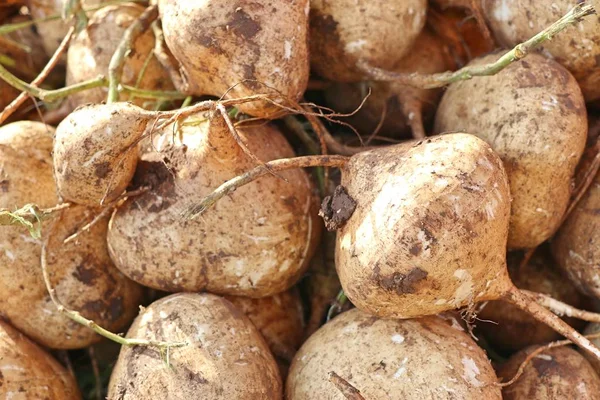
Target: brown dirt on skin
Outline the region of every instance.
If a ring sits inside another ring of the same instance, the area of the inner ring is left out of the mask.
[[[399,294],[411,294],[416,292],[418,284],[427,278],[428,274],[426,271],[418,267],[414,267],[408,274],[403,274],[399,272],[394,272],[393,274],[381,276],[380,272],[380,268],[377,264],[373,270],[372,279],[378,283],[383,288],[390,291],[393,291]]]
[[[357,203],[348,193],[346,189],[343,186],[339,185],[335,188],[333,195],[325,197],[322,202],[319,214],[323,219],[327,230],[332,231],[336,230],[343,226],[349,219],[355,211]]]

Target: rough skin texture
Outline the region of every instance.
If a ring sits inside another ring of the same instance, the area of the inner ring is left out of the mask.
[[[427,0],[368,1],[364,0],[313,0],[310,4],[310,46],[311,66],[317,74],[330,80],[342,82],[360,82],[365,76],[356,65],[359,59],[374,67],[391,69],[406,55],[426,23]]]
[[[598,216],[600,209],[600,174],[598,174],[552,240],[552,249],[553,255],[558,265],[568,276],[570,280],[582,293],[596,298],[600,297],[600,244],[598,234],[600,227],[600,220]],[[582,172],[588,169],[596,154],[595,149],[586,153],[579,168]]]
[[[256,299],[238,296],[226,296],[226,298],[245,314],[260,332],[267,343],[279,366],[281,376],[285,378],[290,364],[295,353],[302,343],[304,336],[304,312],[301,298],[297,289],[294,288],[285,292],[273,296]]]
[[[163,357],[156,348],[140,346],[136,347],[122,347],[118,360],[113,370],[109,385],[108,398],[126,400],[141,399],[202,400],[224,399],[233,400],[240,399],[277,400],[282,398],[282,385],[276,363],[265,342],[250,320],[227,300],[211,294],[175,294],[157,301],[142,311],[129,330],[126,337],[176,342],[187,342],[187,346],[171,349],[169,357],[170,368],[166,366]]]
[[[268,296],[287,290],[302,276],[314,251],[322,227],[316,213],[318,207],[311,182],[305,171],[293,170],[280,173],[285,180],[269,175],[240,188],[222,199],[196,219],[186,219],[182,214],[224,182],[253,168],[257,165],[244,154],[227,129],[221,116],[216,114],[209,122],[207,115],[202,114],[182,121],[180,133],[173,135],[173,127],[167,127],[162,136],[156,135],[155,151],[150,151],[142,156],[133,185],[151,185],[152,190],[129,200],[115,211],[110,224],[108,243],[115,264],[128,276],[143,285],[170,292],[207,290],[214,293],[258,297]],[[294,156],[293,150],[274,126],[263,124],[238,128],[239,134],[246,138],[249,148],[259,159],[266,161]]]
[[[586,358],[593,367],[597,374],[600,376],[600,361],[595,357],[590,355],[585,352],[581,352]],[[583,331],[584,335],[596,334],[600,333],[600,323],[590,323]],[[590,340],[595,346],[600,346],[600,338],[590,339]]]
[[[107,232],[108,218],[103,219],[76,240],[64,245],[63,240],[77,231],[97,214],[99,210],[76,206],[62,212],[47,249],[47,267],[58,298],[68,307],[81,313],[109,330],[120,330],[134,317],[141,295],[141,289],[118,271],[110,260],[105,240]],[[31,237],[25,228],[16,226],[2,226],[0,232],[0,315],[11,321],[14,326],[44,346],[63,349],[85,347],[101,338],[87,328],[72,321],[60,313],[50,299],[43,281],[40,263],[41,242]],[[52,176],[52,163],[51,154],[53,128],[37,122],[18,122],[0,128],[0,171],[2,178],[0,185],[2,192],[0,208],[16,208],[32,202],[42,208],[52,207],[57,204],[56,188]],[[42,231],[48,230],[51,223],[45,222]]]
[[[493,369],[484,352],[460,327],[435,316],[409,320],[386,320],[371,316],[356,309],[344,313],[325,325],[305,342],[294,359],[286,385],[286,400],[320,399],[341,400],[346,399],[328,379],[328,374],[333,371],[355,387],[365,399],[407,400],[418,399],[490,399],[501,399],[500,388],[491,384],[497,380]]]
[[[212,95],[220,97],[237,98],[259,93],[269,93],[275,99],[283,97],[299,100],[305,91],[309,73],[308,40],[308,0],[265,1],[239,0],[234,1],[210,0],[205,1],[191,0],[159,0],[159,7],[166,43],[178,62],[187,86],[179,90],[198,95]],[[240,110],[256,117],[273,118],[281,109],[265,102],[256,102],[239,105]]]
[[[426,119],[430,119],[441,96],[441,90],[424,90],[392,82],[365,81],[358,83],[336,83],[325,90],[324,94],[329,106],[340,113],[351,113],[357,110],[371,88],[371,94],[357,113],[346,120],[362,134],[369,135],[375,131],[385,113],[385,118],[379,130],[379,135],[390,136],[395,136],[406,131],[408,127],[407,117],[401,106],[415,104],[416,112],[421,109],[426,115]],[[416,40],[414,46],[408,54],[392,66],[391,70],[397,72],[409,72],[434,73],[446,71],[451,68],[441,44],[440,40],[428,31],[423,31]]]
[[[336,248],[336,267],[346,295],[359,308],[375,315],[398,318],[420,317],[469,305],[475,302],[497,298],[510,287],[505,262],[505,250],[510,202],[507,178],[499,158],[486,143],[472,135],[453,134],[361,153],[352,157],[342,171],[342,183],[358,204],[355,212],[338,234]]]
[[[95,12],[90,18],[87,28],[75,35],[69,46],[67,62],[67,73],[66,84],[71,85],[93,79],[100,75],[107,76],[110,61],[120,42],[126,29],[140,16],[144,9],[141,5],[131,4],[123,4],[116,6],[107,6]],[[153,54],[155,39],[151,29],[147,29],[134,43],[131,51],[126,57],[121,78],[121,83],[147,90],[173,90],[173,86],[167,73]],[[75,108],[81,105],[90,103],[94,104],[104,102],[107,98],[108,88],[97,88],[70,95],[69,99],[71,106]],[[142,107],[146,101],[150,106],[155,106],[156,102],[146,99],[135,99],[134,104]],[[119,100],[124,102],[131,98],[128,93],[121,93]],[[145,68],[145,63],[149,56],[152,57]],[[143,69],[143,78],[137,83]]]
[[[90,206],[100,206],[118,198],[129,184],[134,174],[138,159],[138,149],[136,143],[143,133],[148,120],[142,109],[128,103],[119,102],[111,104],[85,105],[79,108],[67,116],[57,127],[53,151],[55,177],[60,197],[64,200]]]
[[[495,76],[474,79],[450,85],[443,98],[437,111],[434,132],[439,133],[450,131],[463,131],[477,136],[489,143],[502,159],[509,178],[512,197],[511,216],[508,244],[509,249],[533,248],[546,240],[556,231],[570,199],[572,178],[577,164],[584,150],[587,132],[587,118],[584,100],[576,81],[568,71],[555,62],[540,55],[532,54],[522,61],[514,63]],[[479,65],[491,62],[497,58],[497,53],[473,61],[470,65]]]
[[[565,399],[597,399],[600,392],[600,379],[588,361],[575,350],[568,347],[560,347],[548,350],[536,357],[525,367],[524,374],[513,384],[504,388],[502,392],[504,400],[522,400],[531,399],[542,400]],[[498,371],[498,376],[504,378],[505,381],[512,378],[516,373],[518,368],[525,358],[536,347],[530,347],[514,355]]]
[[[8,324],[0,320],[0,398],[7,399],[23,400],[30,399],[61,400],[80,400],[81,396],[76,382],[66,369],[48,353]]]
[[[497,350],[509,352],[514,352],[531,345],[547,343],[562,338],[559,334],[551,328],[510,304],[502,301],[489,301],[477,314],[478,320],[477,329],[481,331],[489,343]],[[521,258],[508,256],[508,268],[511,279],[517,288],[546,294],[558,300],[579,308],[583,307],[583,298],[571,283],[557,271],[553,261],[548,253],[540,248],[523,269],[519,266]],[[577,329],[581,326],[581,321],[567,317],[562,318]]]
[[[42,40],[44,50],[48,56],[54,54],[61,42],[68,32],[69,24],[60,19],[48,21],[40,21],[35,24]],[[27,0],[28,8],[32,15],[33,19],[42,19],[57,15],[61,15],[65,0]],[[87,8],[95,7],[106,0],[81,0],[82,7]]]
[[[574,0],[555,0],[551,1],[527,0],[487,0],[482,2],[485,14],[490,28],[500,44],[507,47],[512,47],[538,33],[556,21],[580,1]],[[568,28],[545,43],[541,51],[550,56],[569,70],[579,82],[587,102],[600,98],[600,65],[598,61],[600,57],[600,27],[597,16],[590,16],[574,26]],[[587,3],[591,4],[596,10],[600,10],[600,0],[588,0]]]

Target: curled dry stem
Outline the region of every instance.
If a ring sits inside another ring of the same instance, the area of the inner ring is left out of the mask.
[[[542,293],[528,291],[522,290],[537,301],[537,303],[548,309],[560,317],[564,316],[571,317],[590,322],[600,323],[600,314],[579,309],[555,299],[552,297]]]
[[[219,200],[239,188],[271,172],[277,172],[292,169],[310,167],[342,167],[348,161],[348,157],[333,155],[322,156],[307,156],[275,160],[268,162],[253,169],[224,183],[203,199],[198,203],[191,206],[183,213],[183,217],[187,219],[195,219]]]
[[[126,199],[136,196],[140,195],[146,192],[151,188],[148,187],[141,187],[141,188],[125,193],[117,199],[113,201],[109,204],[104,207],[91,221],[87,223],[75,233],[65,239],[62,243],[66,244],[74,240],[83,233],[89,231],[90,229],[110,212],[121,205]]]
[[[167,47],[165,42],[163,30],[158,21],[154,21],[151,26],[155,39],[154,54],[156,58],[168,74],[175,87],[180,91],[185,92],[188,90],[180,71],[180,67],[178,62],[171,53]]]
[[[35,79],[29,84],[33,87],[38,87],[47,77],[57,64],[60,58],[67,48],[74,33],[74,27],[71,27],[55,52],[46,65]],[[18,97],[14,99],[11,103],[4,108],[0,114],[0,125],[21,106],[25,102],[28,97],[27,91],[22,91]]]
[[[517,381],[523,374],[526,367],[533,359],[539,356],[544,352],[553,348],[560,347],[573,344],[572,340],[561,340],[559,341],[551,342],[532,351],[525,359],[520,365],[516,373],[509,381],[503,382],[498,382],[493,384],[502,387],[506,387],[511,385]],[[585,339],[595,339],[600,338],[600,332],[593,334],[585,335]]]
[[[131,338],[126,338],[111,332],[98,325],[93,321],[82,316],[79,312],[69,309],[59,301],[51,282],[47,264],[47,249],[49,240],[61,218],[59,214],[52,222],[43,239],[40,258],[43,280],[51,300],[56,307],[58,311],[70,319],[82,325],[87,327],[100,335],[119,344],[130,347],[135,346],[144,346],[157,347],[163,355],[165,351],[167,355],[166,359],[167,365],[169,362],[168,356],[170,348],[187,346],[188,342],[170,342]]]
[[[346,380],[333,371],[328,373],[329,377],[329,382],[333,383],[340,392],[347,400],[365,400],[363,396],[361,395],[359,390],[357,389],[351,384]]]
[[[158,7],[154,4],[145,9],[143,13],[126,29],[118,46],[110,61],[108,72],[109,82],[107,102],[112,103],[118,101],[119,97],[119,86],[125,62],[125,58],[129,54],[136,39],[140,37],[158,17]]]
[[[366,74],[369,79],[381,81],[394,81],[411,86],[426,89],[439,88],[458,81],[467,80],[477,76],[486,76],[495,75],[512,63],[523,58],[545,42],[566,28],[580,21],[585,17],[596,13],[593,6],[584,2],[578,4],[557,21],[525,42],[517,44],[514,48],[503,55],[495,62],[483,65],[467,66],[455,71],[449,71],[430,75],[417,73],[396,73],[374,67],[360,59],[356,65]]]
[[[600,349],[565,322],[542,305],[538,304],[537,299],[533,297],[527,292],[520,290],[513,286],[502,296],[501,300],[506,301],[527,313],[539,321],[547,325],[563,336],[569,339],[578,346],[592,355],[600,361]]]

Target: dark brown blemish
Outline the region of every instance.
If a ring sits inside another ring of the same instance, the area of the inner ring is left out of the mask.
[[[123,300],[121,296],[114,298],[110,301],[109,308],[110,320],[113,322],[117,321],[121,316],[123,312]]]
[[[202,46],[211,50],[215,53],[220,55],[225,53],[221,46],[219,44],[218,40],[217,40],[213,37],[206,35],[202,35],[198,37],[197,38],[197,42],[202,45]]]
[[[419,267],[413,267],[407,275],[399,272],[395,272],[386,276],[382,276],[379,265],[373,269],[372,279],[380,286],[386,290],[395,292],[399,294],[411,294],[416,292],[416,285],[427,278],[428,273]]]
[[[544,359],[536,357],[531,361],[538,374],[538,376],[542,376],[552,372],[551,371],[560,365],[555,361],[554,357],[551,357],[551,360]]]
[[[97,274],[93,267],[88,268],[84,265],[88,262],[87,258],[82,264],[78,265],[72,275],[78,280],[87,286],[93,286],[97,277]]]
[[[232,30],[234,34],[242,37],[246,39],[251,39],[261,30],[261,26],[248,15],[247,13],[240,9],[231,14],[231,18],[227,24],[230,30]]]
[[[6,193],[9,191],[10,181],[5,179],[0,181],[0,191],[4,193]]]
[[[108,162],[104,162],[97,164],[95,167],[95,176],[101,179],[106,177],[110,171],[110,163]]]
[[[345,187],[338,185],[335,190],[332,196],[328,196],[324,198],[319,211],[319,215],[323,218],[327,230],[331,231],[336,230],[343,226],[349,219],[355,211],[357,203],[348,193]]]
[[[310,25],[320,32],[321,32],[327,35],[336,34],[338,24],[331,15],[311,14],[311,20]]]

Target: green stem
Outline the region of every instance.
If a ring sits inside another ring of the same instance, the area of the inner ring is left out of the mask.
[[[118,101],[119,97],[119,85],[127,54],[130,52],[135,40],[145,31],[149,28],[152,22],[158,18],[158,7],[154,5],[147,8],[126,30],[118,47],[112,57],[110,62],[108,71],[109,81],[109,85],[107,103],[112,103]]]
[[[10,57],[3,54],[0,54],[0,64],[9,67],[15,67],[16,65],[16,61]]]
[[[454,72],[450,71],[436,74],[404,73],[398,73],[384,70],[368,65],[365,61],[360,61],[356,64],[370,79],[380,81],[395,81],[407,85],[426,89],[439,88],[458,81],[467,80],[477,76],[487,76],[496,74],[512,63],[523,58],[535,49],[569,26],[581,21],[585,17],[596,13],[594,8],[591,4],[579,3],[561,18],[550,26],[526,41],[517,45],[494,62],[489,64],[474,66],[467,66]]]

